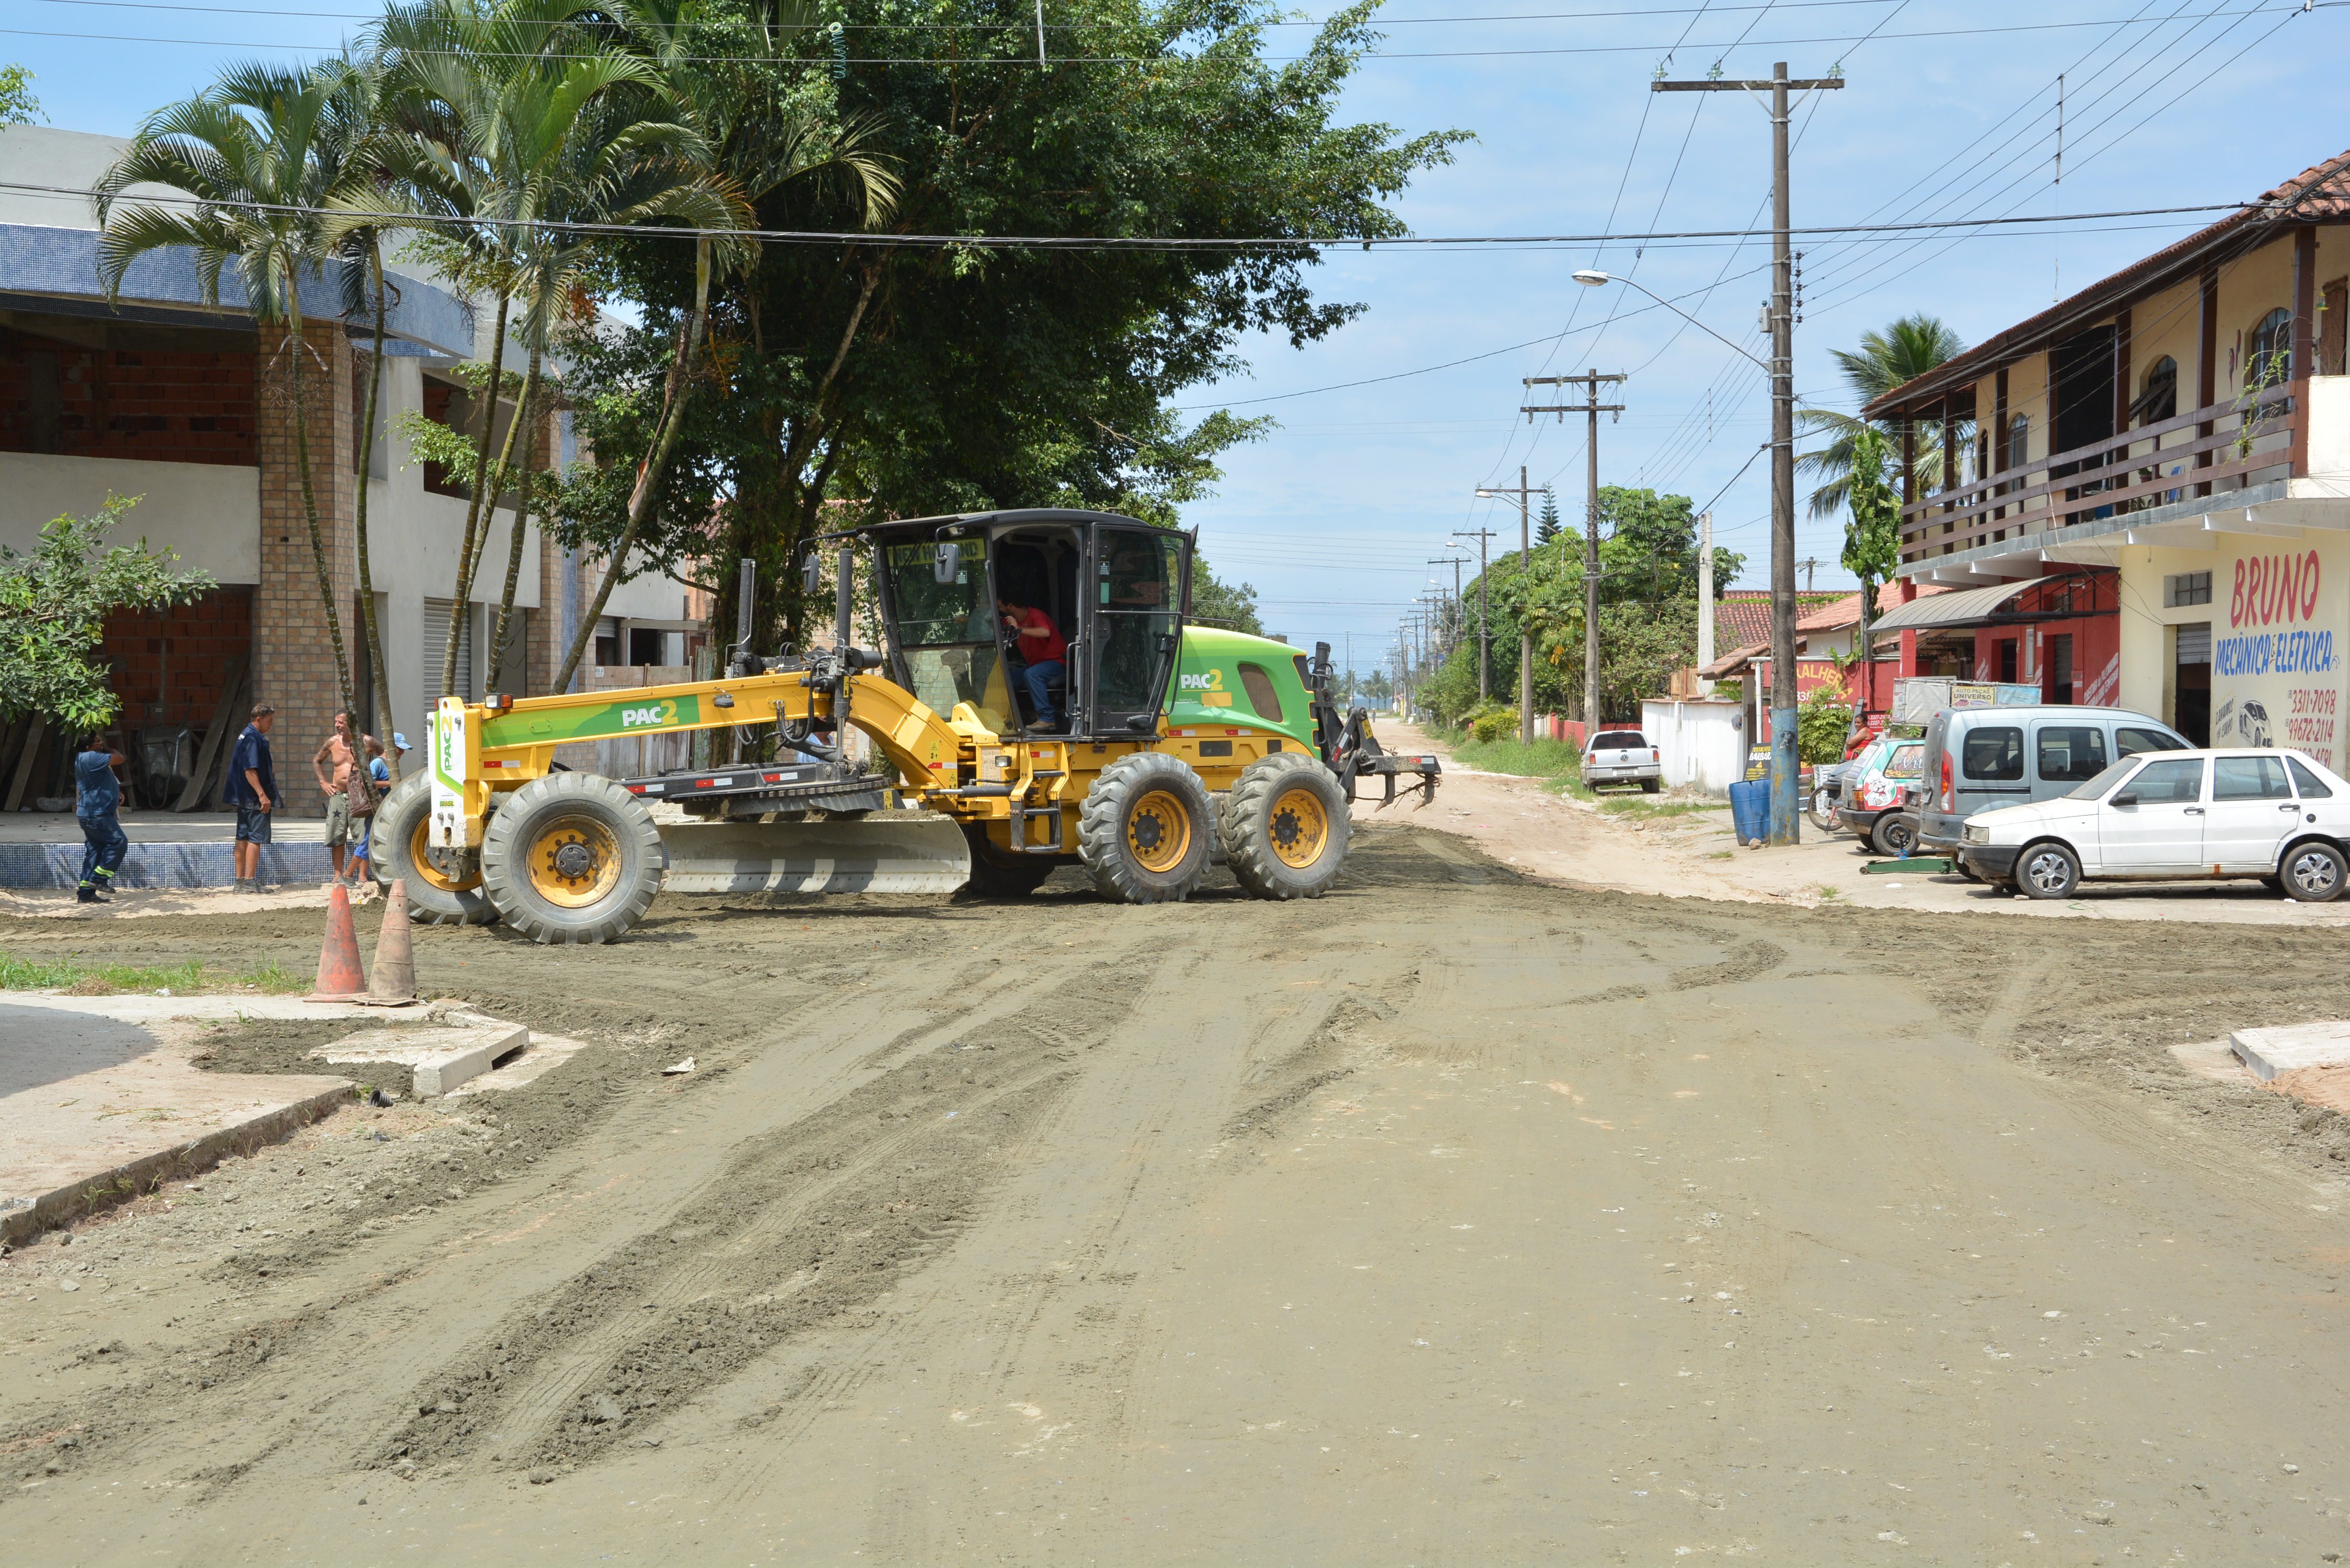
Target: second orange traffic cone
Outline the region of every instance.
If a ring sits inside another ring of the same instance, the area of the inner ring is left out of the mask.
[[[306,1001],[354,1001],[365,993],[366,981],[362,971],[348,888],[338,881],[330,885],[327,926],[322,946],[314,992]]]
[[[394,878],[390,885],[376,948],[369,998],[371,1002],[390,1003],[412,1002],[416,997],[411,920],[407,913],[404,878]]]

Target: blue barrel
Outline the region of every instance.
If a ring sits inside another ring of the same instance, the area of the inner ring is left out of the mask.
[[[1767,837],[1770,792],[1769,780],[1734,781],[1728,787],[1736,834],[1742,846]]]

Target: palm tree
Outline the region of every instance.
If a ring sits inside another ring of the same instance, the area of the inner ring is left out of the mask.
[[[370,182],[366,144],[336,134],[336,107],[347,73],[341,61],[301,71],[257,65],[236,67],[203,94],[159,110],[97,184],[99,275],[113,300],[131,263],[153,251],[183,247],[195,253],[204,300],[218,305],[221,271],[233,265],[255,323],[282,334],[276,350],[286,359],[299,486],[344,710],[356,710],[348,660],[318,517],[310,453],[303,282],[320,280],[330,246],[322,230],[322,213]],[[124,201],[121,192],[138,184],[155,184],[190,198],[190,205],[169,207]]]
[[[1954,330],[1935,317],[1918,312],[1863,334],[1857,350],[1832,350],[1848,388],[1861,405],[1917,378],[1963,351],[1966,346]],[[1797,456],[1797,470],[1819,476],[1821,482],[1809,497],[1810,514],[1817,519],[1844,509],[1853,458],[1853,439],[1864,422],[1857,416],[1806,407],[1796,413],[1806,435],[1826,437],[1826,445]],[[1929,491],[1939,483],[1944,432],[1939,421],[1917,425],[1917,472],[1925,477],[1922,488]],[[1956,421],[1952,434],[1962,451],[1969,438],[1970,421]]]
[[[381,161],[387,131],[389,77],[381,57],[371,53],[345,54],[341,79],[328,116],[328,132],[345,151],[345,161],[374,171],[375,177],[331,201],[320,237],[342,264],[338,272],[346,321],[366,316],[371,320],[370,352],[355,488],[355,545],[361,628],[369,660],[376,712],[384,717],[392,712],[389,679],[372,586],[369,482],[377,435],[388,309],[388,291],[382,263],[386,213],[398,203],[397,192],[382,178]],[[384,754],[394,784],[400,780],[399,750],[387,744]]]

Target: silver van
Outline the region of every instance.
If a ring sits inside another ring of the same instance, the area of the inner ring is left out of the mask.
[[[1925,736],[1918,850],[1928,855],[1953,855],[1960,845],[1965,819],[1979,812],[2060,796],[2124,758],[2139,753],[2190,750],[2192,744],[2159,721],[2134,711],[2079,704],[1950,708],[1933,718]]]

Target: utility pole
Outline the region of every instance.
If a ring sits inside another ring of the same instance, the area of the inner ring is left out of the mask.
[[[1795,619],[1792,369],[1793,268],[1789,155],[1790,94],[1794,92],[1839,89],[1845,85],[1840,73],[1820,79],[1790,80],[1785,62],[1776,62],[1770,80],[1655,80],[1653,91],[1743,91],[1757,95],[1766,93],[1773,131],[1773,292],[1769,308],[1772,334],[1772,597],[1773,608],[1769,843],[1775,846],[1795,845],[1800,839],[1794,624]]]
[[[1808,557],[1796,564],[1805,573],[1804,592],[1808,594],[1814,591],[1814,572],[1820,562],[1816,557]]]
[[[1518,487],[1481,487],[1475,493],[1482,498],[1515,497],[1521,511],[1521,560],[1522,591],[1530,591],[1530,539],[1528,505],[1531,493],[1540,493],[1528,486],[1526,468],[1523,465]],[[1533,741],[1531,630],[1522,618],[1519,685],[1521,742]]]
[[[1700,514],[1699,521],[1699,572],[1700,597],[1697,636],[1697,664],[1700,671],[1711,665],[1715,658],[1714,637],[1714,569],[1712,538],[1712,514],[1709,511]],[[1696,681],[1700,695],[1711,695],[1713,682],[1701,677]]]
[[[1490,589],[1487,578],[1487,545],[1491,538],[1497,536],[1492,531],[1481,529],[1476,531],[1454,531],[1457,537],[1475,537],[1479,541],[1481,596],[1479,677],[1481,703],[1490,699]]]
[[[1426,563],[1441,566],[1450,565],[1454,572],[1455,583],[1449,608],[1449,618],[1446,623],[1448,633],[1444,651],[1447,658],[1457,639],[1460,615],[1461,595],[1460,575],[1463,563],[1462,557],[1455,555],[1444,557],[1431,558]]]
[[[1586,743],[1599,726],[1599,640],[1596,622],[1600,571],[1597,550],[1599,520],[1598,415],[1604,411],[1620,418],[1623,404],[1603,405],[1597,401],[1601,384],[1622,384],[1627,378],[1622,374],[1604,375],[1592,369],[1582,377],[1527,378],[1523,385],[1578,386],[1585,391],[1585,402],[1579,405],[1543,405],[1521,407],[1530,419],[1540,412],[1553,412],[1562,424],[1566,413],[1578,412],[1587,415],[1587,494],[1584,586],[1585,664],[1584,721]]]

